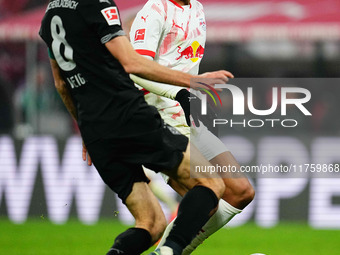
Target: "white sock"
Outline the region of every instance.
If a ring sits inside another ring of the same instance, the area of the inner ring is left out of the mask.
[[[173,251],[170,247],[166,246],[162,246],[161,248],[160,246],[160,251],[162,255],[164,254],[165,255],[173,255]]]
[[[182,255],[187,255],[192,253],[199,245],[203,243],[203,241],[218,230],[223,227],[237,214],[241,213],[243,211],[241,210],[236,208],[231,205],[227,202],[220,198],[218,210],[216,212],[208,221],[202,228],[202,229],[196,236],[188,246],[183,250]]]

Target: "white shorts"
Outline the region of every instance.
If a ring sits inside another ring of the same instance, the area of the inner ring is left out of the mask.
[[[228,149],[222,141],[211,132],[210,132],[204,124],[200,121],[200,127],[196,128],[191,128],[191,132],[190,139],[191,143],[200,151],[205,158],[209,161],[218,155],[224,152],[229,151]]]

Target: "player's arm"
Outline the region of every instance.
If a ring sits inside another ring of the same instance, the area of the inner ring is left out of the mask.
[[[162,96],[178,101],[183,109],[185,114],[187,124],[191,127],[191,121],[190,116],[195,123],[195,126],[200,127],[199,120],[201,120],[208,128],[208,129],[214,133],[216,130],[211,127],[211,118],[216,118],[216,113],[208,106],[208,116],[201,116],[197,113],[199,112],[196,108],[196,111],[193,110],[194,106],[198,107],[201,105],[200,100],[197,96],[190,93],[187,89],[162,83],[155,82],[148,80],[144,79],[134,75],[130,75],[130,78],[137,84],[149,91],[160,96]],[[205,73],[199,76],[203,78],[207,78],[213,73]],[[229,72],[228,77],[231,78],[235,77]]]
[[[66,83],[62,77],[60,71],[60,69],[55,59],[53,59],[53,55],[49,50],[49,54],[52,58],[50,58],[50,63],[54,80],[54,83],[57,90],[64,104],[71,115],[74,119],[75,120],[77,120],[77,111],[71,96],[69,89],[66,84]],[[87,150],[84,143],[83,142],[82,157],[85,162],[87,160],[87,165],[92,165],[92,161],[90,155],[88,155]]]
[[[168,85],[168,84],[151,81],[132,74],[130,74],[130,78],[137,84],[147,90],[157,95],[166,97],[175,100],[177,95],[179,91],[183,89],[183,88],[176,86]],[[215,72],[208,72],[210,73],[205,73],[197,76],[203,78],[208,78],[213,76],[214,74],[215,76]],[[235,77],[229,72],[228,71],[227,77],[231,78]]]
[[[150,80],[186,87],[190,87],[190,79],[194,77],[188,74],[176,71],[173,71],[168,68],[162,66],[136,53],[128,40],[126,36],[118,36],[105,44],[108,49],[111,53],[122,65],[127,73],[136,75],[145,79]]]
[[[77,120],[77,113],[76,108],[73,101],[71,97],[70,91],[61,75],[59,67],[55,59],[50,59],[50,63],[54,80],[54,83],[57,90],[64,104],[71,115],[74,119],[75,120]]]
[[[190,74],[170,69],[144,57],[138,54],[133,48],[128,40],[125,36],[119,36],[104,44],[112,55],[120,62],[127,73],[136,75],[140,77],[145,79],[163,83],[170,84],[183,87],[190,87],[190,80],[193,78],[199,78],[198,74],[195,76]],[[228,79],[229,72],[222,70],[211,73],[210,78],[214,78],[217,82],[223,83],[227,81]],[[195,89],[200,87],[207,88],[199,83],[192,83],[191,87]]]

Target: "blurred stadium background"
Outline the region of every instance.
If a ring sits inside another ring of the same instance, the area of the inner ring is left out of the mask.
[[[81,159],[81,142],[77,128],[66,111],[53,85],[46,48],[37,35],[47,0],[0,0],[0,254],[104,254],[116,234],[127,225],[133,223],[130,215],[119,201],[104,185],[93,168],[85,165]],[[302,163],[320,162],[340,163],[340,85],[340,0],[293,0],[279,1],[257,0],[201,0],[205,7],[208,34],[205,55],[201,65],[201,72],[222,69],[230,70],[237,78],[313,78],[311,109],[313,117],[293,132],[277,129],[246,130],[232,129],[223,134],[223,139],[241,164],[256,164],[262,160],[278,163],[298,160]],[[257,192],[256,199],[238,216],[229,224],[235,228],[221,231],[211,238],[198,250],[196,254],[249,254],[257,252],[268,254],[340,254],[340,178],[258,178],[252,180]],[[138,11],[145,1],[141,0],[116,0],[124,22]],[[268,87],[261,87],[256,91],[255,100],[263,106],[268,105]],[[179,199],[160,179],[154,179],[169,195]],[[286,146],[290,149],[282,153],[279,148]],[[172,213],[164,206],[167,217]]]

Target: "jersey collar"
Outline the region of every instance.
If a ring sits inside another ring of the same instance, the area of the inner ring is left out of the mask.
[[[184,10],[183,6],[179,5],[176,1],[172,0],[168,0],[171,2],[176,6],[182,9],[183,10]],[[192,6],[190,2],[190,4],[190,9]]]

